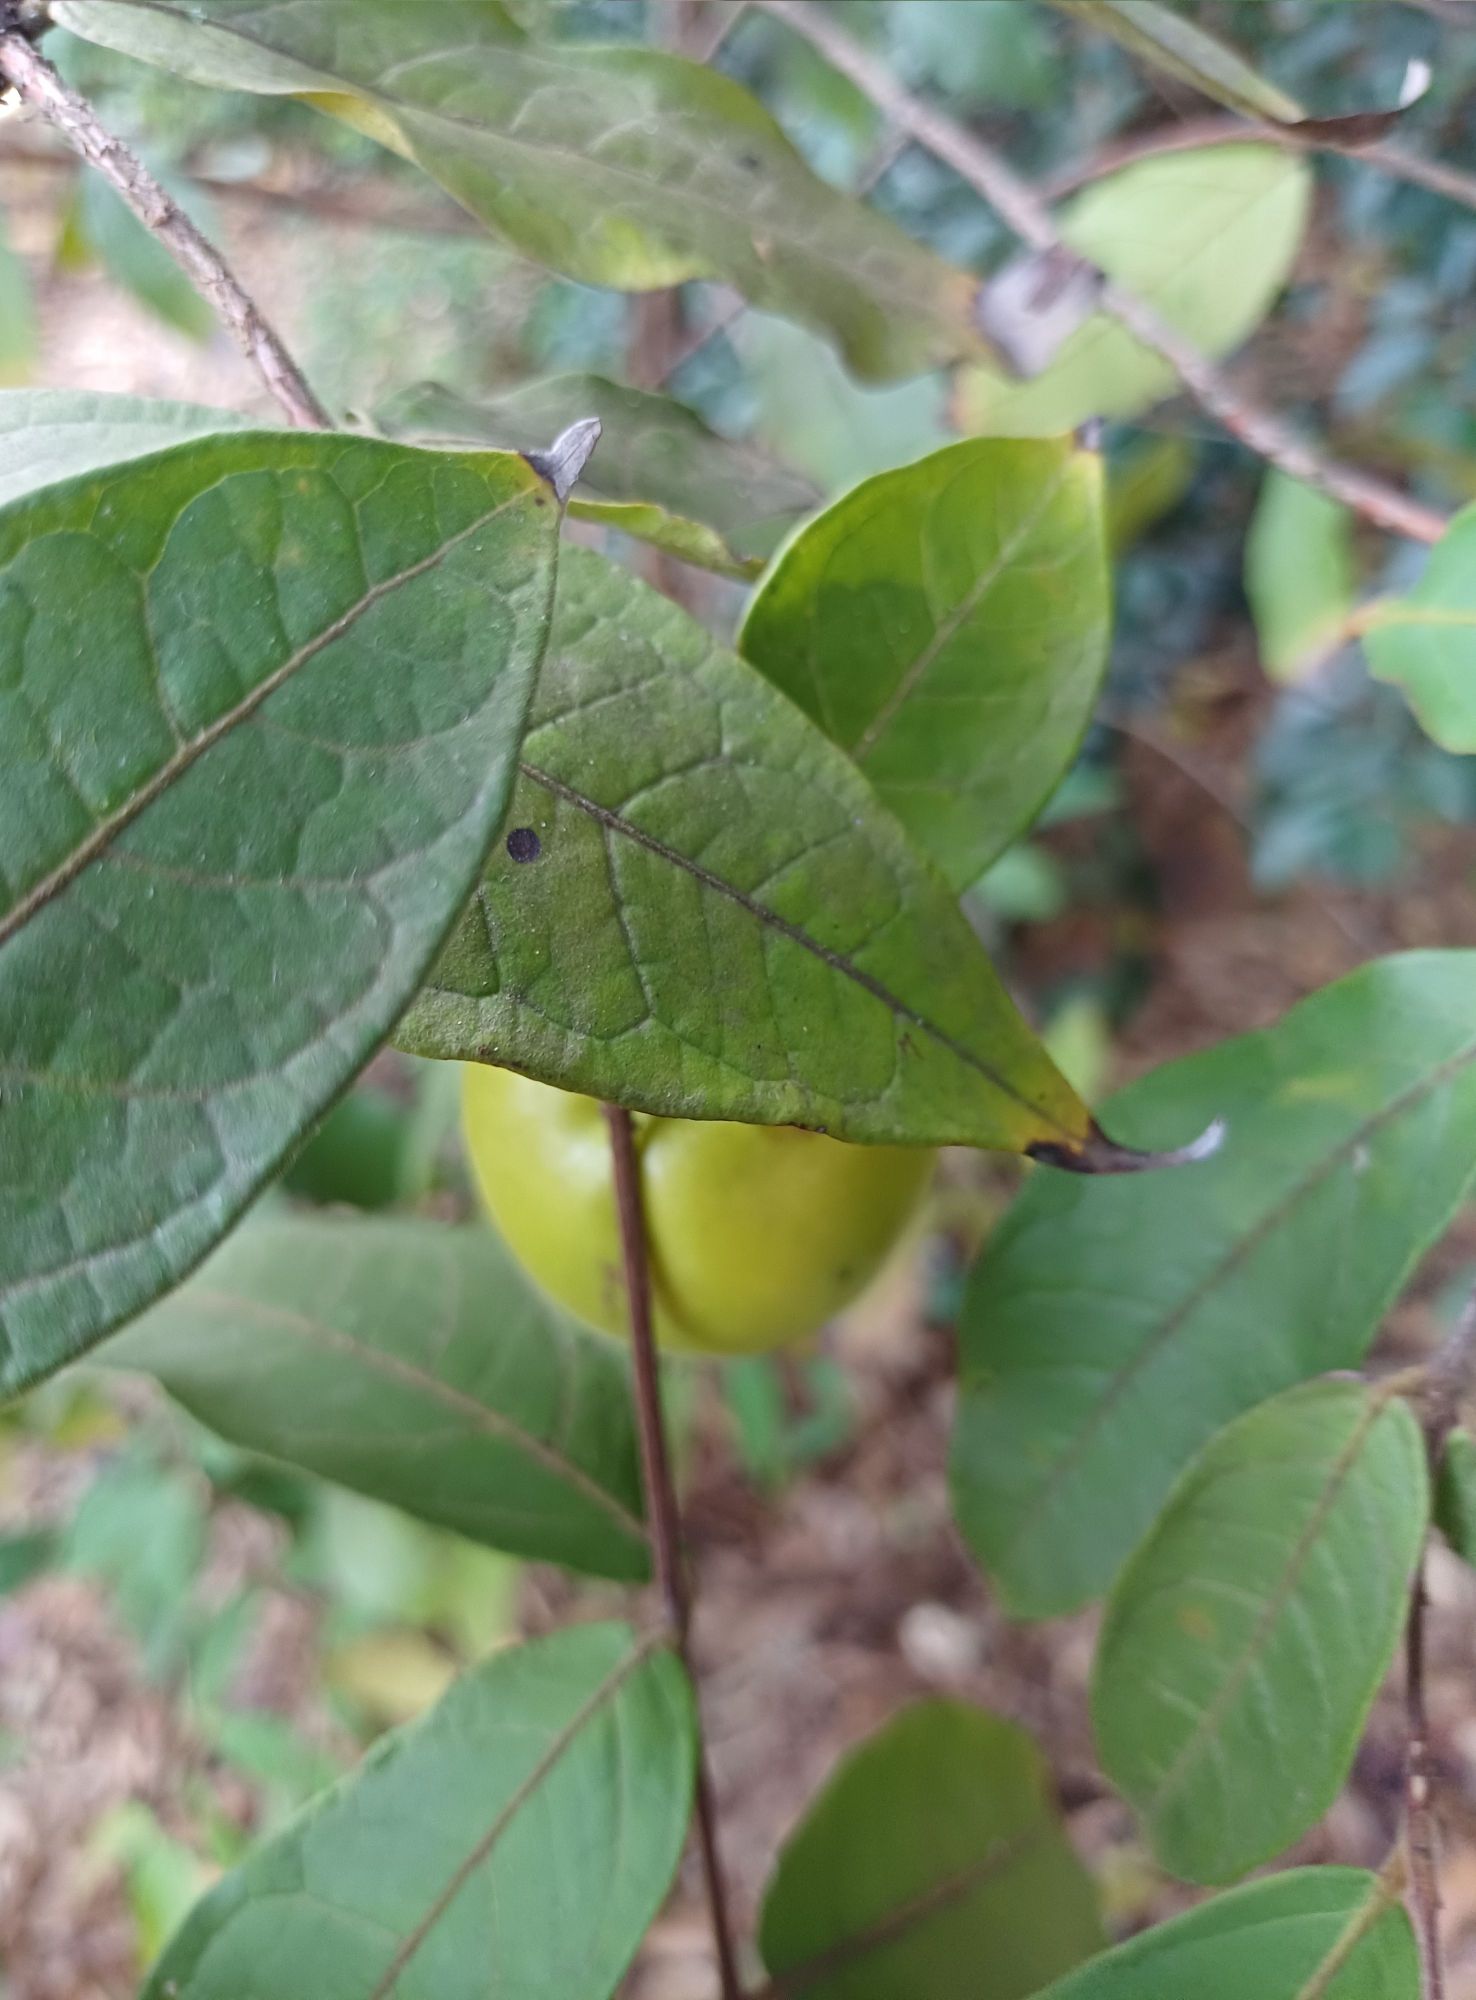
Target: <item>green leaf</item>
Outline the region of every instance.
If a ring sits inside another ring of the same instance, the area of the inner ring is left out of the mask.
[[[503,807],[548,620],[559,514],[552,490],[524,458],[438,455],[345,436],[245,433],[203,440],[21,497],[0,514],[0,1382],[10,1393],[62,1365],[180,1279],[220,1237],[385,1036],[430,964],[473,884]]]
[[[1429,1487],[1422,1430],[1405,1401],[1356,1380],[1305,1383],[1248,1412],[1215,1436],[1184,1473],[1150,1536],[1123,1570],[1109,1602],[1095,1663],[1091,1707],[1102,1768],[1138,1811],[1160,1863],[1196,1883],[1232,1880],[1289,1845],[1328,1809],[1347,1775],[1372,1702],[1392,1660],[1408,1609],[1408,1590],[1429,1521]]]
[[[1356,584],[1352,548],[1352,517],[1343,506],[1273,467],[1266,474],[1246,542],[1245,581],[1265,671],[1276,681],[1294,682],[1316,667],[1347,626]]]
[[[1304,115],[1298,102],[1261,75],[1234,50],[1173,9],[1154,0],[1052,0],[1054,4],[1092,28],[1110,35],[1135,55],[1247,117],[1279,123],[1298,123]]]
[[[1280,148],[1237,143],[1140,161],[1102,179],[1069,202],[1059,219],[1062,238],[1126,288],[1151,304],[1164,319],[1212,357],[1237,347],[1264,318],[1291,271],[1310,211],[1312,180],[1307,161]],[[986,369],[968,369],[959,379],[956,407],[961,428],[998,435],[1049,434],[1069,430],[1092,416],[1132,417],[1173,391],[1177,379],[1169,365],[1102,313],[1073,333],[1050,366],[1023,384]]]
[[[1110,1125],[1141,1144],[1223,1114],[1230,1132],[1218,1157],[1178,1173],[1098,1184],[1037,1175],[1011,1210],[973,1272],[960,1327],[961,1389],[951,1477],[960,1526],[1016,1615],[1050,1615],[1098,1596],[1154,1519],[1175,1476],[1203,1442],[1237,1414],[1297,1381],[1359,1362],[1386,1307],[1465,1197],[1476,1165],[1476,953],[1403,954],[1365,967],[1301,1003],[1277,1026],[1163,1067],[1111,1101]]]
[[[0,504],[83,473],[95,471],[195,438],[259,426],[234,412],[195,405],[90,392],[39,390],[0,392]]]
[[[158,239],[138,220],[116,192],[97,173],[87,172],[78,186],[75,215],[76,231],[83,245],[99,259],[111,277],[163,322],[197,342],[209,341],[217,326],[214,310]],[[203,211],[197,192],[191,189],[183,203],[208,234],[214,234],[211,220]],[[178,200],[186,193],[168,174],[163,177],[169,192]]]
[[[1379,2000],[1420,2000],[1419,1957],[1407,1913],[1373,1875],[1353,1868],[1321,1867],[1294,1870],[1229,1891],[1130,1939],[1047,1990],[1039,2000],[1206,2000]]]
[[[760,1944],[766,1968],[787,2000],[896,2000],[896,1995],[926,1995],[928,2000],[1019,2000],[1100,1947],[1103,1938],[1092,1883],[1060,1830],[1045,1762],[1025,1733],[987,1712],[956,1701],[930,1700],[913,1705],[848,1757],[830,1780],[781,1854],[762,1909]]]
[[[1378,601],[1364,617],[1365,646],[1373,673],[1401,687],[1424,731],[1445,749],[1462,754],[1476,752],[1476,505],[1458,513],[1435,548],[1417,585],[1405,597]]]
[[[878,795],[959,890],[971,884],[1039,810],[1076,754],[1106,668],[1110,615],[1100,458],[1061,440],[968,440],[863,483],[795,534],[753,599],[740,635],[740,650],[861,766]]]
[[[663,1115],[799,1124],[858,1140],[1080,1150],[1091,1145],[1088,1115],[1018,1017],[948,889],[875,800],[857,769],[779,692],[672,603],[597,555],[573,549],[564,555],[556,616],[507,826],[526,837],[495,850],[476,900],[395,1040],[414,1053],[500,1063],[550,1082]]]
[[[29,376],[36,357],[38,339],[34,301],[30,277],[26,265],[10,246],[4,224],[4,216],[0,214],[0,385],[23,381]],[[4,477],[3,461],[0,461],[0,480]]]
[[[1448,1438],[1436,1480],[1434,1510],[1436,1523],[1454,1551],[1469,1563],[1476,1563],[1476,1441],[1468,1430],[1456,1429]]]
[[[410,158],[523,254],[584,282],[640,292],[699,278],[723,279],[756,304],[814,326],[836,342],[857,374],[885,380],[988,350],[973,321],[977,279],[941,260],[888,219],[819,181],[760,103],[732,79],[693,61],[647,49],[529,41],[498,8],[435,0],[320,0],[301,8],[248,0],[58,0],[54,18],[86,38],[216,87],[304,97]]]
[[[768,556],[795,519],[818,504],[816,488],[757,449],[721,439],[692,412],[668,396],[621,386],[597,375],[576,373],[536,379],[474,402],[429,383],[403,392],[376,414],[389,434],[425,442],[493,445],[524,450],[537,447],[577,418],[594,414],[602,423],[600,446],[581,481],[582,498],[571,503],[571,514],[608,523],[659,544],[663,534],[719,553],[692,557],[710,567],[735,566],[747,573],[753,559]],[[645,503],[652,512],[644,525],[612,503]],[[656,514],[656,508],[675,518],[668,527]]]
[[[427,2000],[485,2000],[488,1993],[517,1993],[520,2000],[609,2000],[668,1889],[684,1839],[693,1783],[694,1731],[690,1690],[677,1660],[615,1624],[586,1624],[495,1654],[461,1679],[423,1719],[383,1739],[367,1760],[212,1890],[188,1918],[145,1985],[144,2000]]]
[[[534,1292],[490,1231],[409,1220],[297,1218],[250,1225],[225,1244],[195,1277],[105,1347],[101,1361],[153,1373],[190,1412],[229,1440],[331,1479],[496,1548],[624,1579],[640,1579],[648,1569],[628,1377],[618,1349],[583,1335]]]

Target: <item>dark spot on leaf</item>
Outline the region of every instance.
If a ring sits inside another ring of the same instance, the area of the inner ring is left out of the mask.
[[[511,830],[506,837],[506,850],[513,862],[524,863],[535,861],[541,855],[541,841],[532,827],[519,827]]]
[[[749,152],[743,152],[738,155],[738,163],[741,167],[750,172],[758,172],[761,162],[756,154]]]

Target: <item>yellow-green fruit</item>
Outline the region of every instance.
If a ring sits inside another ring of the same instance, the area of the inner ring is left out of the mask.
[[[877,1272],[918,1204],[936,1157],[931,1149],[852,1145],[796,1129],[635,1115],[658,1337],[666,1346],[719,1354],[754,1353],[804,1339],[855,1298]],[[613,1334],[628,1330],[607,1124],[597,1102],[489,1065],[466,1066],[463,1126],[478,1186],[501,1234],[533,1279],[578,1317]]]

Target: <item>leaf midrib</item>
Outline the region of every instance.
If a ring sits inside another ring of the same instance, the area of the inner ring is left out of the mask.
[[[737,887],[622,816],[545,771],[523,760],[518,767],[525,777],[592,818],[598,825],[646,850],[744,910],[758,922],[792,942],[875,998],[894,1016],[930,1038],[1059,1138],[1073,1154],[1081,1148],[1083,1135],[1072,1131],[1017,1089],[1008,1078],[936,1023],[912,1008],[881,981]]]
[[[404,1971],[476,1870],[487,1860],[510,1823],[546,1779],[586,1725],[618,1693],[623,1685],[664,1643],[659,1631],[645,1638],[610,1672],[553,1739],[498,1813],[485,1834],[473,1846],[423,1916],[403,1940],[370,1993],[367,2000],[388,2000]]]
[[[1138,1377],[1170,1345],[1217,1286],[1246,1262],[1279,1227],[1373,1136],[1476,1061],[1476,1044],[1473,1040],[1366,1119],[1295,1184],[1281,1201],[1270,1207],[1253,1228],[1235,1239],[1202,1279],[1186,1294],[1117,1373],[1068,1447],[1021,1503],[1019,1528],[1004,1544],[996,1560],[1006,1564],[1022,1543],[1039,1530],[1042,1511],[1054,1503],[1079,1466],[1105,1421]]]
[[[529,496],[519,491],[483,514],[418,561],[373,585],[324,629],[302,645],[204,729],[182,743],[128,799],[94,824],[93,831],[0,917],[0,948],[4,947],[41,910],[65,889],[208,751],[253,714],[304,666],[347,632],[376,604],[437,566],[453,550]]]
[[[367,1344],[345,1330],[313,1316],[212,1287],[199,1287],[188,1294],[195,1303],[226,1315],[247,1319],[358,1364],[366,1371],[419,1393],[468,1419],[477,1428],[520,1451],[546,1471],[567,1482],[641,1544],[646,1542],[644,1523],[578,1465],[564,1457],[553,1445],[522,1428],[511,1418],[408,1361]]]

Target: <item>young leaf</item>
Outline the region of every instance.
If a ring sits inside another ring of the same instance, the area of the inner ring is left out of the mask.
[[[1476,1441],[1466,1429],[1456,1429],[1448,1438],[1436,1482],[1434,1509],[1436,1523],[1454,1551],[1469,1563],[1476,1563]]]
[[[1420,2000],[1419,1956],[1407,1913],[1374,1876],[1355,1868],[1321,1867],[1293,1870],[1230,1891],[1128,1940],[1046,1990],[1038,2000],[1202,2000],[1375,2000]]]
[[[593,374],[568,374],[531,380],[474,402],[430,383],[403,392],[377,413],[388,434],[443,444],[534,448],[578,417],[593,413],[602,423],[601,442],[570,511],[580,518],[603,519],[654,541],[653,529],[634,527],[613,503],[653,503],[689,534],[709,530],[732,563],[744,566],[769,554],[796,518],[818,504],[819,492],[804,479],[751,446],[730,443],[709,429],[695,414],[668,396],[623,386]]]
[[[1375,1694],[1391,1662],[1408,1609],[1408,1589],[1428,1525],[1429,1487],[1422,1433],[1406,1402],[1355,1380],[1305,1383],[1248,1412],[1214,1437],[1183,1475],[1153,1531],[1123,1571],[1110,1600],[1095,1663],[1091,1707],[1103,1769],[1139,1812],[1158,1860],[1175,1874],[1199,1883],[1232,1880],[1289,1845],[1327,1810],[1344,1781]]]
[[[1175,1476],[1203,1442],[1238,1413],[1303,1378],[1356,1364],[1410,1269],[1466,1196],[1476,1164],[1476,1030],[1471,1009],[1476,953],[1407,953],[1369,965],[1299,1004],[1278,1026],[1162,1068],[1113,1100],[1109,1122],[1140,1143],[1223,1114],[1229,1135],[1217,1158],[1180,1173],[1093,1186],[1037,1176],[1002,1224],[973,1273],[960,1326],[961,1388],[951,1476],[960,1525],[1016,1614],[1040,1616],[1073,1608],[1101,1593],[1154,1518]]]
[[[198,1274],[102,1349],[99,1360],[152,1373],[191,1413],[234,1442],[349,1486],[498,1549],[622,1579],[642,1578],[648,1568],[628,1378],[617,1348],[583,1335],[534,1292],[490,1231],[408,1220],[297,1218],[250,1225],[227,1242]]]
[[[1294,682],[1316,664],[1345,627],[1352,605],[1355,583],[1351,539],[1352,518],[1344,507],[1307,485],[1272,467],[1265,476],[1246,542],[1245,581],[1265,671],[1276,681]]]
[[[182,1277],[221,1236],[391,1028],[472,886],[503,807],[549,615],[559,513],[553,492],[526,459],[510,455],[445,456],[344,436],[245,433],[206,439],[25,495],[0,512],[0,1388],[10,1393],[65,1363]]]
[[[1226,354],[1248,336],[1265,316],[1291,270],[1309,214],[1312,182],[1307,161],[1279,148],[1236,143],[1145,160],[1106,177],[1074,198],[1061,216],[1061,234],[1072,247],[1153,306],[1170,324],[1210,355]],[[1055,360],[1033,380],[1018,383],[988,369],[969,369],[960,377],[956,405],[961,428],[998,435],[1050,434],[1071,429],[1091,416],[1131,417],[1173,391],[1176,379],[1170,366],[1104,314],[1097,314],[1068,339]]]
[[[302,96],[415,161],[521,253],[584,282],[641,292],[698,278],[724,279],[755,303],[818,328],[839,345],[856,374],[885,380],[989,350],[973,321],[977,279],[938,258],[888,219],[817,179],[758,100],[728,76],[683,58],[639,47],[598,47],[530,41],[499,7],[444,0],[318,0],[289,8],[262,0],[213,0],[208,10],[187,0],[57,0],[56,21],[89,39],[220,88]]]
[[[860,765],[883,800],[959,890],[971,883],[1035,814],[1070,764],[1090,716],[1106,663],[1110,616],[1100,458],[1064,440],[969,440],[864,482],[794,535],[749,606],[740,641],[742,652]]]
[[[693,1780],[694,1734],[690,1691],[677,1660],[616,1624],[584,1624],[493,1655],[463,1677],[423,1719],[384,1738],[365,1762],[214,1888],[192,1911],[145,1985],[143,2000],[307,2000],[485,2000],[488,1993],[517,1993],[521,2000],[608,2000],[668,1889],[685,1836]]]
[[[1300,103],[1261,75],[1233,49],[1173,9],[1154,0],[1052,0],[1054,4],[1114,39],[1155,67],[1193,86],[1205,95],[1250,118],[1296,124],[1304,117]]]
[[[1365,646],[1374,675],[1401,687],[1424,731],[1445,749],[1462,754],[1476,751],[1476,508],[1460,511],[1432,552],[1419,582],[1406,596],[1374,605],[1365,628]]]
[[[0,504],[5,504],[30,491],[200,437],[259,426],[237,413],[203,406],[90,392],[42,390],[0,392]]]
[[[1018,2000],[1101,1947],[1102,1933],[1091,1882],[1060,1830],[1044,1761],[1029,1738],[1007,1722],[962,1702],[929,1699],[908,1709],[841,1764],[782,1853],[763,1905],[760,1940],[765,1966],[786,2000],[892,2000],[900,1994],[928,1995],[928,2000]]]
[[[493,854],[476,899],[395,1039],[414,1053],[500,1063],[557,1084],[665,1115],[803,1124],[856,1140],[1059,1148],[1068,1160],[1093,1149],[1089,1116],[1018,1017],[942,879],[917,855],[851,763],[790,702],[672,603],[593,552],[565,553],[550,651],[540,679],[504,843]]]

